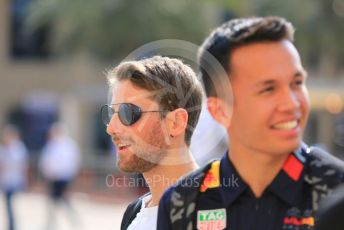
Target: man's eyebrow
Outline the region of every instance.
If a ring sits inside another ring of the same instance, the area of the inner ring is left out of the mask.
[[[307,78],[308,74],[306,70],[302,69],[303,70],[298,71],[294,74],[293,78],[302,77]]]
[[[275,80],[265,80],[263,81],[258,82],[254,85],[257,87],[261,87],[275,84]]]
[[[275,80],[269,79],[270,80],[266,80],[258,82],[254,85],[257,87],[261,87],[273,85],[277,82]],[[307,72],[308,71],[302,70],[295,72],[293,76],[293,79],[296,78],[302,77],[307,78],[308,75]]]

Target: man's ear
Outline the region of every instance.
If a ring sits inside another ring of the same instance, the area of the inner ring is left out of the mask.
[[[229,127],[231,123],[232,113],[232,105],[231,105],[223,99],[215,97],[209,97],[207,100],[207,104],[208,110],[209,112],[216,121],[226,128],[228,128]]]
[[[168,130],[170,137],[173,137],[178,136],[184,133],[185,133],[187,127],[188,119],[188,114],[186,110],[182,108],[178,108],[170,112],[166,115],[166,117],[168,124]]]

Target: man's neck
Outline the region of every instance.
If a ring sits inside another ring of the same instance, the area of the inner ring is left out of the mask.
[[[144,172],[143,175],[149,187],[152,197],[151,201],[148,203],[147,207],[157,206],[161,197],[166,189],[177,182],[181,177],[194,170],[198,168],[198,166],[192,157],[190,152],[188,150],[183,157],[185,163],[173,164],[160,164],[156,166],[148,172]]]
[[[283,166],[284,163],[289,155],[289,153],[277,155],[274,155],[251,150],[243,149],[238,149],[232,148],[229,154],[229,158],[241,177],[248,185],[254,194],[257,198],[261,197],[261,196],[265,190],[277,175]]]

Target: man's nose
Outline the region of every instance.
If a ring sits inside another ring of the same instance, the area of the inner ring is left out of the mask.
[[[299,98],[297,92],[294,91],[290,89],[285,89],[281,95],[279,106],[279,109],[282,111],[291,111],[295,110],[299,108],[301,103]]]
[[[124,126],[120,121],[118,117],[118,114],[115,113],[111,118],[109,123],[106,129],[106,131],[109,135],[116,134],[120,134],[124,132]]]

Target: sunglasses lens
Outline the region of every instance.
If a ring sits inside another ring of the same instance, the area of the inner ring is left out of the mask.
[[[101,111],[101,117],[104,124],[107,125],[109,124],[112,117],[114,113],[114,112],[111,106],[107,105],[103,105],[105,106],[102,106]]]
[[[119,106],[119,112],[118,110],[119,116],[119,118],[122,123],[127,126],[134,124],[140,117],[141,115],[141,111],[139,107],[135,105],[127,103],[124,103]]]

